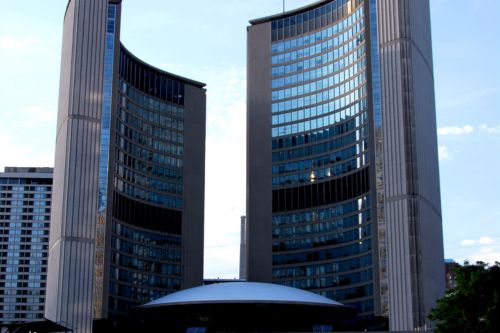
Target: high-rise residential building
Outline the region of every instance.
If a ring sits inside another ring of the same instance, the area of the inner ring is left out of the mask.
[[[177,290],[202,284],[203,265],[204,174],[206,97],[205,84],[178,76],[153,67],[138,59],[120,43],[121,0],[69,0],[65,14],[64,23],[54,179],[54,190],[51,227],[46,309],[46,318],[62,323],[77,332],[91,332],[94,323],[94,333],[100,329],[109,331],[124,321],[130,308]]]
[[[247,74],[247,190],[248,266],[247,277],[249,281],[268,281],[314,291],[358,308],[361,317],[388,317],[391,330],[410,330],[428,325],[427,315],[437,299],[444,294],[443,250],[429,7],[428,0],[324,0],[298,9],[251,21],[248,29]]]
[[[5,167],[5,172],[0,173],[0,323],[6,324],[16,322],[32,321],[43,318],[46,289],[50,218],[52,187],[52,168]]]

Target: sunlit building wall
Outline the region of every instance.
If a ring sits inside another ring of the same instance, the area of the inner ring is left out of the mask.
[[[247,109],[247,175],[248,281],[269,281],[313,291],[357,308],[361,318],[388,317],[392,329],[405,330],[423,327],[428,323],[427,315],[435,300],[443,294],[442,273],[437,270],[443,255],[437,155],[437,147],[430,42],[429,4],[425,1],[334,0],[318,2],[289,12],[250,21],[247,45],[248,96]]]
[[[48,292],[45,314],[47,318],[64,324],[76,332],[107,331],[124,327],[131,308],[177,290],[202,284],[203,268],[204,167],[205,147],[205,84],[163,71],[147,64],[135,56],[120,43],[121,1],[70,0],[65,15],[54,180],[54,195],[50,241]]]

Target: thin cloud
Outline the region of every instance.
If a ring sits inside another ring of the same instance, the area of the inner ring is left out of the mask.
[[[438,135],[459,135],[472,133],[474,131],[474,127],[469,125],[465,125],[461,127],[455,126],[443,127],[438,129]]]
[[[483,124],[478,127],[479,129],[480,130],[491,134],[495,134],[500,133],[500,125],[499,125],[492,127],[487,126],[489,125]]]
[[[493,244],[494,242],[493,238],[486,236],[484,236],[480,238],[478,242],[479,244],[486,245]]]
[[[450,159],[452,155],[448,148],[445,146],[439,146],[438,148],[438,152],[439,160],[445,160]]]
[[[461,245],[469,248],[469,254],[465,257],[458,260],[458,262],[462,262],[467,261],[474,263],[480,261],[490,264],[493,264],[500,261],[500,239],[487,236],[483,236],[478,239],[466,239],[460,242],[460,246]]]
[[[500,133],[500,125],[494,126],[489,126],[486,124],[482,124],[476,127],[469,125],[465,125],[461,127],[459,126],[452,126],[442,127],[438,129],[438,135],[461,135],[473,133],[476,130],[482,131],[491,134],[496,134]]]
[[[460,242],[462,243],[459,243],[463,246],[469,246],[476,245],[477,241],[476,240],[472,240],[466,239]]]

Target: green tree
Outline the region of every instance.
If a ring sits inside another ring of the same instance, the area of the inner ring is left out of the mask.
[[[496,333],[500,332],[500,263],[496,262],[495,265],[489,266],[482,262],[477,262],[474,266],[465,261],[464,266],[457,267],[455,271],[457,284],[456,288],[448,291],[444,298],[437,301],[437,307],[431,311],[429,318],[438,323],[434,332],[441,333],[457,333],[461,332],[472,333]]]

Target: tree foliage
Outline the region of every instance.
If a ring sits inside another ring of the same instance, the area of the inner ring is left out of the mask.
[[[460,332],[475,333],[487,333],[500,332],[500,263],[496,262],[492,267],[482,262],[478,262],[474,265],[470,265],[467,261],[463,266],[458,266],[455,271],[457,284],[456,288],[449,290],[443,299],[437,300],[437,307],[431,311],[429,318],[438,323],[434,332],[443,333],[456,333]]]

